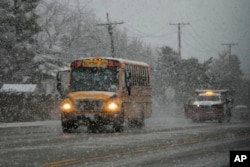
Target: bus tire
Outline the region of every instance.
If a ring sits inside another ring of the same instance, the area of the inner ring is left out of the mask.
[[[124,127],[122,125],[118,125],[113,127],[115,133],[116,132],[123,132],[124,131]]]
[[[113,123],[113,131],[116,132],[123,132],[124,131],[124,127],[123,122],[119,121],[117,121]]]
[[[128,119],[128,128],[134,128],[135,126],[135,119],[129,118]]]
[[[70,131],[71,130],[79,128],[78,127],[78,125],[76,125],[74,120],[69,120],[65,121],[62,121],[62,129],[63,133],[69,133]]]
[[[124,111],[122,108],[121,113],[117,119],[113,122],[113,128],[114,132],[123,132],[124,130]]]
[[[66,121],[62,122],[62,129],[63,133],[69,133],[71,128],[70,123],[69,121]]]
[[[128,124],[129,128],[137,128],[141,129],[145,127],[145,123],[143,110],[142,112],[141,110],[141,114],[139,118],[135,118],[131,119],[128,120]]]
[[[138,121],[138,127],[141,129],[145,127],[145,120],[143,115],[142,118],[141,117]]]

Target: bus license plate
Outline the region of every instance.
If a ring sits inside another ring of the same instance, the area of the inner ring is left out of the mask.
[[[95,114],[85,114],[85,117],[88,118],[93,121],[95,118]]]

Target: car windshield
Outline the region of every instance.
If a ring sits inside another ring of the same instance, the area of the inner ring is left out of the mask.
[[[70,91],[74,92],[77,91],[109,91],[113,92],[117,90],[118,88],[118,81],[117,70],[116,66],[111,68],[78,68],[73,70],[71,75],[70,86]]]
[[[201,95],[197,97],[197,101],[219,101],[220,100],[219,96],[201,96]]]

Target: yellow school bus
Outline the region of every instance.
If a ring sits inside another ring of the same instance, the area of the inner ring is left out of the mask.
[[[63,132],[68,132],[72,129],[76,129],[81,125],[87,126],[88,130],[92,132],[99,132],[105,129],[104,127],[110,127],[115,131],[122,131],[126,127],[130,127],[135,126],[140,128],[144,127],[144,119],[149,118],[152,112],[152,92],[150,74],[150,67],[147,63],[116,58],[102,57],[92,57],[75,60],[71,64],[67,76],[68,80],[67,89],[63,88],[62,79],[62,72],[58,72],[57,77],[57,88],[62,97],[62,101],[60,105],[61,115],[61,120]]]

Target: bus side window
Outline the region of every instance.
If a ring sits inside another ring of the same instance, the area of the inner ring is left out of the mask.
[[[128,91],[128,95],[131,95],[132,79],[132,75],[131,72],[126,72],[125,80],[127,91]]]
[[[122,88],[126,88],[126,75],[125,72],[126,74],[125,70],[123,70],[122,75]]]

